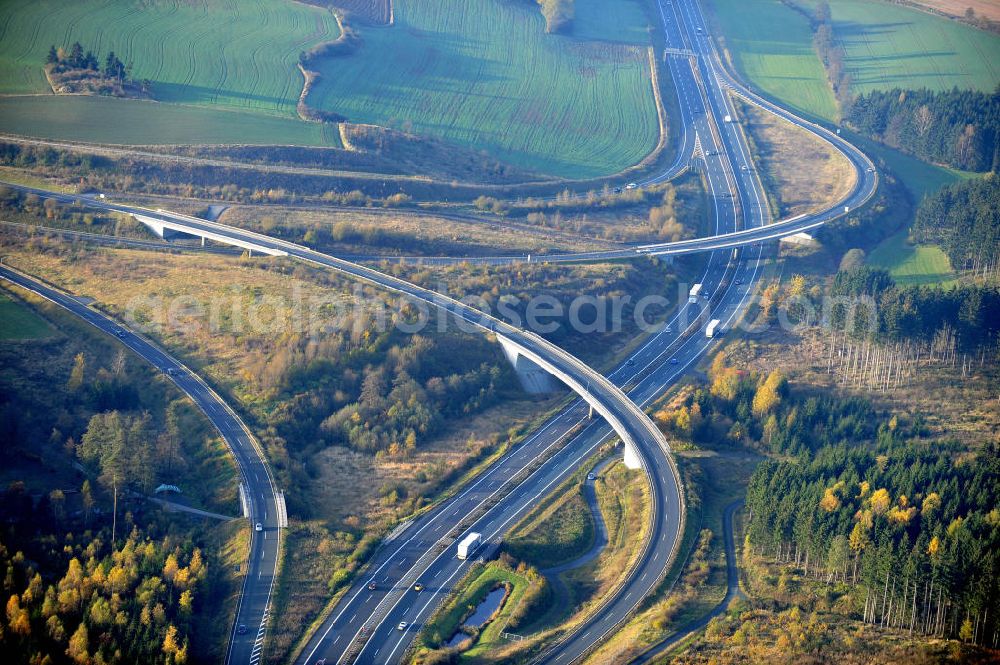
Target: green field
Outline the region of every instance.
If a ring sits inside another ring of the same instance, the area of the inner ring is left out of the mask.
[[[892,88],[946,90],[971,88],[991,93],[1000,82],[1000,36],[933,15],[877,0],[829,0],[835,40],[846,50],[845,66],[852,77],[852,90],[855,94]],[[817,0],[795,0],[801,5],[811,9],[817,4]]]
[[[715,16],[724,36],[726,45],[736,67],[745,78],[770,96],[806,113],[832,121],[838,116],[835,100],[822,65],[813,47],[811,27],[806,17],[777,0],[712,0]]]
[[[940,18],[877,1],[829,0],[836,33],[848,52],[848,66],[859,70],[855,81],[861,90],[899,86],[950,87],[957,84],[991,90],[998,83],[1000,38]],[[826,74],[813,45],[810,23],[804,14],[777,0],[711,0],[714,14],[737,70],[750,82],[778,102],[824,120],[835,122],[839,116]],[[909,284],[947,282],[953,275],[946,256],[935,246],[908,246],[905,231],[882,242],[872,253],[868,262],[889,269],[900,283]],[[874,158],[883,160],[917,202],[924,196],[971,174],[930,164],[849,132],[847,136]],[[966,74],[935,81],[921,73],[945,68]],[[798,0],[798,4],[811,12],[816,3],[811,0]],[[939,45],[938,50],[924,51],[919,44]],[[858,47],[863,37],[868,46],[865,53]]]
[[[331,57],[318,64],[322,76],[309,101],[315,107],[339,113],[352,122],[378,124],[443,138],[537,171],[573,177],[612,173],[638,162],[657,144],[659,128],[647,57],[649,22],[640,0],[576,0],[577,24],[572,36],[545,35],[542,15],[533,3],[504,0],[396,0],[393,27],[359,26],[361,47],[349,56]],[[53,0],[9,0],[0,8],[0,96],[0,131],[53,138],[122,143],[277,143],[339,145],[337,134],[297,120],[295,108],[303,80],[295,65],[300,52],[339,36],[339,29],[331,12],[292,0],[84,0],[72,4]],[[102,58],[111,50],[134,67],[133,78],[150,80],[157,105],[135,101],[38,96],[49,91],[41,68],[50,45],[67,46],[77,40]]]
[[[494,156],[525,167],[571,177],[587,177],[615,172],[641,160],[657,143],[659,127],[649,73],[647,19],[639,0],[577,0],[578,36],[545,35],[544,20],[533,2],[502,0],[396,0],[394,27],[363,27],[361,46],[349,55],[329,57],[316,65],[322,76],[309,98],[311,106],[338,113],[355,122],[379,124],[435,136],[488,151]]]
[[[857,94],[877,89],[910,88],[950,89],[955,86],[992,92],[1000,81],[1000,37],[940,17],[875,0],[829,0],[835,39],[846,51],[845,64],[852,77],[852,91]],[[745,77],[771,96],[805,112],[833,122],[839,114],[823,67],[814,48],[808,15],[814,11],[817,0],[794,0],[806,13],[797,11],[779,0],[711,0],[715,15],[736,66]]]
[[[507,551],[516,558],[530,563],[543,570],[575,559],[586,553],[593,545],[595,538],[595,521],[578,481],[559,488],[552,498],[542,502],[508,534],[506,545]]]
[[[780,103],[827,121],[836,121],[838,115],[833,95],[824,70],[813,46],[811,29],[805,16],[778,0],[711,0],[715,15],[735,64],[745,78]],[[874,142],[852,134],[851,138],[873,157],[883,159],[917,201],[925,194],[968,175],[958,171],[929,164]],[[963,26],[911,10],[905,10],[874,1],[862,3],[869,7],[870,21],[876,16],[876,8],[900,11],[923,26],[929,22],[945,32]],[[886,62],[899,62],[910,70],[920,66],[921,58],[900,51]],[[900,26],[878,25],[871,23],[853,30],[901,30]],[[965,66],[972,69],[983,64],[980,58],[963,51],[962,58],[969,58]],[[833,16],[837,18],[837,8],[850,0],[832,0]],[[1000,45],[1000,38],[982,33],[978,37]],[[901,78],[893,85],[906,85],[906,80]],[[805,6],[806,0],[800,0],[800,6]],[[779,42],[774,35],[782,35]]]
[[[24,340],[48,337],[52,334],[52,329],[48,323],[22,304],[14,300],[4,292],[0,291],[0,340]]]
[[[955,282],[955,276],[948,257],[939,247],[932,245],[911,245],[907,239],[907,232],[905,230],[888,238],[872,251],[867,260],[870,265],[888,270],[898,284],[907,286],[916,285],[949,285]]]
[[[68,46],[76,40],[102,58],[112,49],[124,62],[134,64],[133,78],[152,80],[154,96],[161,101],[259,111],[293,118],[302,80],[295,66],[300,52],[316,44],[336,38],[340,34],[335,18],[326,10],[287,0],[141,0],[80,0],[69,3],[59,0],[6,0],[0,13],[0,93],[17,94],[47,92],[42,66],[50,45]]]
[[[0,8],[0,95],[33,95],[0,97],[0,131],[50,138],[122,143],[284,143],[339,146],[337,133],[298,120],[295,109],[303,80],[295,65],[300,51],[340,35],[335,18],[328,11],[287,0],[241,0],[227,3],[216,0],[82,0],[71,4],[55,0],[10,0]],[[76,40],[102,58],[112,49],[124,62],[133,64],[133,78],[151,80],[154,98],[170,105],[131,100],[44,95],[50,92],[42,67],[50,45],[69,47]]]
[[[104,143],[133,144],[219,144],[223,143],[315,145],[337,147],[341,145],[337,128],[293,119],[260,114],[137,100],[119,99],[108,97],[32,95],[0,97],[0,131],[51,139],[72,139]]]

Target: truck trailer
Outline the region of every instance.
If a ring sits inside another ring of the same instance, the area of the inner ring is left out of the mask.
[[[467,559],[474,554],[481,544],[481,533],[469,532],[459,543],[457,547],[457,558],[463,560]]]
[[[711,320],[706,329],[706,338],[713,338],[717,334],[721,334],[720,320],[716,319]]]
[[[691,287],[689,295],[689,303],[693,304],[697,302],[697,299],[701,291],[702,287],[702,283],[696,283]]]

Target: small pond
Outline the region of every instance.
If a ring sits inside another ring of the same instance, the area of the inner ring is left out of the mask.
[[[481,629],[501,607],[507,595],[507,589],[502,586],[490,591],[471,615],[463,622],[463,628],[467,627]],[[447,647],[456,647],[472,636],[461,629],[447,641]]]
[[[501,606],[507,594],[507,589],[501,586],[491,591],[479,605],[470,617],[465,620],[464,625],[475,628],[480,628],[487,623],[492,616]]]

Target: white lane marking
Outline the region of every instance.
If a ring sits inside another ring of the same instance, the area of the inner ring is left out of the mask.
[[[389,559],[375,570],[373,574],[378,574],[384,567],[391,564],[391,559],[400,552],[423,531],[433,524],[437,523],[439,518],[447,517],[442,513],[438,513],[422,526],[396,550]],[[336,622],[350,606],[361,592],[360,587],[354,595],[333,620],[316,645],[306,658],[307,662],[311,659]],[[476,487],[485,482],[488,477],[502,468],[505,464],[501,463],[494,466],[484,474],[454,500],[459,501],[472,492]],[[572,428],[557,437],[537,454],[543,456],[551,448],[560,444],[579,423],[585,422],[587,418],[581,418],[574,423]],[[521,444],[522,448],[540,437],[544,432],[558,424],[558,418],[552,420],[543,427],[532,434],[526,441]],[[482,505],[489,501],[499,490],[496,490],[478,503]],[[385,596],[376,608],[376,612],[389,597]],[[586,427],[581,434],[591,429],[595,425],[591,424]],[[362,654],[370,642],[366,642],[358,656]],[[351,639],[357,639],[360,634],[360,628]],[[389,609],[390,613],[398,604],[401,598]],[[579,404],[575,402],[568,408],[576,408]],[[342,655],[337,664],[344,659]]]

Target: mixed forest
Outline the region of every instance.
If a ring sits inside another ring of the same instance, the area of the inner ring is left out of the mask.
[[[6,663],[90,665],[139,662],[177,664],[215,659],[218,635],[211,626],[225,624],[218,615],[232,589],[218,557],[217,530],[168,516],[144,500],[162,481],[181,485],[187,500],[213,510],[234,511],[233,468],[205,419],[151,372],[93,333],[68,322],[69,328],[45,340],[0,344],[0,440],[5,487],[0,495],[0,568],[5,576],[1,596],[6,609],[0,617],[0,660]]]
[[[739,370],[719,354],[712,366],[709,387],[688,391],[655,415],[669,435],[680,441],[723,448],[748,446],[766,455],[752,475],[746,498],[747,526],[744,556],[758,556],[794,569],[806,577],[837,587],[844,599],[835,610],[869,623],[982,644],[993,644],[1000,614],[1000,504],[1000,448],[984,439],[981,448],[931,436],[919,415],[906,418],[879,408],[865,397],[808,394],[807,388],[791,385],[780,371],[763,374]]]

